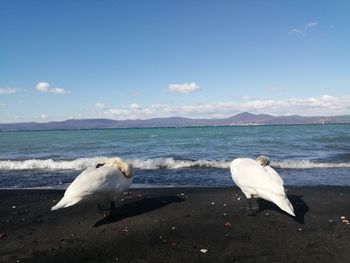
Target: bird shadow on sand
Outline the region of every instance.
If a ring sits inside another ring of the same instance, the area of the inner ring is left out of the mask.
[[[303,196],[293,195],[288,195],[288,199],[289,199],[294,208],[294,212],[296,216],[294,217],[290,216],[294,219],[293,220],[299,223],[304,225],[304,219],[306,214],[309,210],[308,206],[302,199]],[[265,200],[261,199],[258,199],[259,209],[258,213],[259,213],[266,209],[273,210],[278,212],[282,214],[290,215],[286,213],[279,208],[274,204]]]
[[[185,200],[177,196],[164,196],[160,197],[147,198],[133,201],[132,201],[114,209],[112,216],[108,216],[101,219],[95,223],[94,227],[98,227],[102,225],[109,224],[120,221],[125,218],[131,217],[146,213],[163,207],[173,203],[183,202]]]

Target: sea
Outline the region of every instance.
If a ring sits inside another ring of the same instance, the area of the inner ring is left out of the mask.
[[[212,187],[233,186],[229,166],[232,160],[239,157],[255,158],[260,155],[265,155],[270,158],[272,166],[284,180],[285,185],[294,186],[350,186],[350,124],[328,124],[324,125],[289,125],[255,126],[205,127],[168,128],[99,129],[95,130],[16,131],[0,131],[0,189],[65,189],[81,171],[100,162],[109,157],[117,156],[131,163],[136,168],[132,188],[148,187]]]

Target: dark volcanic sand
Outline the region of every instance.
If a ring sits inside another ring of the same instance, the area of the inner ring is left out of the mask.
[[[341,215],[350,220],[350,187],[316,187],[314,188],[289,188],[288,195],[298,216],[295,220],[268,202],[260,202],[261,210],[254,216],[245,216],[245,199],[237,188],[177,188],[155,189],[133,189],[125,198],[124,204],[115,210],[116,214],[112,221],[99,213],[96,204],[80,204],[69,208],[56,211],[49,210],[63,195],[63,191],[51,190],[0,190],[0,262],[328,262],[350,262],[350,225],[342,222]],[[200,249],[207,249],[207,253],[202,253]]]

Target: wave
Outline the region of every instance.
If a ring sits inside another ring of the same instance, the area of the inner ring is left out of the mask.
[[[286,169],[310,169],[335,168],[350,168],[350,162],[338,162],[340,163],[333,162],[318,162],[307,160],[285,160],[281,161],[271,162],[271,166],[275,168]]]
[[[83,170],[89,167],[94,166],[98,163],[103,161],[108,157],[93,157],[89,158],[80,158],[73,160],[34,159],[26,160],[4,160],[0,161],[0,170]],[[167,169],[205,168],[210,169],[229,169],[231,161],[223,160],[182,160],[171,158],[155,158],[151,159],[133,159],[125,160],[130,163],[137,169],[148,170]],[[271,162],[271,166],[278,169],[306,169],[329,168],[350,168],[350,163],[348,162],[335,163],[331,162],[318,162],[307,160],[284,160],[280,161]]]

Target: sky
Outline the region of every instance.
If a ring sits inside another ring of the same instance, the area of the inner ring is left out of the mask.
[[[247,111],[256,114],[289,115],[296,114],[305,116],[350,114],[350,1],[297,0],[293,1],[255,0],[216,1],[196,0],[79,0],[74,1],[66,0],[0,0],[0,123],[23,122],[33,121],[37,122],[58,121],[73,118],[141,119],[176,116],[195,118],[223,118]]]

